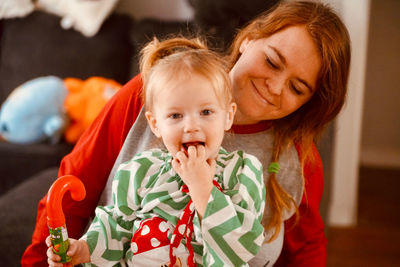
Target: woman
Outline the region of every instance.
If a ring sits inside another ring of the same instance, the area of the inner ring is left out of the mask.
[[[347,30],[338,17],[328,8],[320,3],[308,2],[290,2],[279,5],[274,11],[257,18],[240,32],[233,43],[230,55],[231,69],[229,74],[233,84],[234,97],[238,107],[234,122],[233,131],[225,140],[224,147],[239,149],[244,146],[246,151],[256,155],[266,167],[271,162],[279,162],[280,170],[271,170],[266,176],[268,210],[265,211],[264,222],[268,241],[251,264],[255,266],[270,266],[276,262],[274,266],[324,266],[326,259],[326,241],[318,209],[322,191],[322,163],[313,143],[328,122],[337,115],[344,103],[350,60],[350,42]],[[125,85],[106,106],[91,126],[81,138],[72,152],[64,158],[60,166],[59,175],[73,174],[81,178],[87,190],[87,197],[83,202],[75,203],[69,198],[64,199],[64,209],[70,236],[76,238],[82,234],[100,198],[109,176],[113,176],[112,168],[129,157],[131,153],[143,150],[151,145],[146,139],[149,130],[140,121],[142,103],[140,98],[141,80],[139,75]],[[46,222],[45,201],[44,197],[39,205],[38,217],[32,243],[27,249],[22,259],[23,266],[46,261],[46,245],[44,241],[48,234]]]

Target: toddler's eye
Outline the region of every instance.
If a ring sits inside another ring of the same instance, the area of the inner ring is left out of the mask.
[[[201,111],[201,115],[207,116],[212,114],[212,111],[208,109],[203,110]]]
[[[178,113],[172,113],[174,114],[170,114],[169,117],[173,119],[177,119],[182,118],[182,115]]]

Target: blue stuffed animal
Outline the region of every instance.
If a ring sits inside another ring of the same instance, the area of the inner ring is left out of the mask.
[[[57,143],[60,139],[67,124],[68,120],[64,110],[64,102],[67,94],[67,90],[62,79],[52,76],[47,76],[34,79],[27,82],[18,87],[11,93],[3,104],[0,111],[0,134],[7,142],[22,144],[36,143],[48,139],[52,143]]]

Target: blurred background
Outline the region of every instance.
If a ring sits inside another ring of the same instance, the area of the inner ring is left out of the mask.
[[[400,87],[400,0],[323,0],[335,9],[348,27],[352,41],[352,60],[348,98],[344,109],[339,116],[328,128],[318,144],[323,160],[325,175],[325,189],[321,206],[321,213],[327,226],[328,246],[328,266],[400,266],[400,198],[397,193],[400,186]],[[226,49],[237,29],[259,13],[276,4],[279,0],[145,0],[94,0],[90,1],[64,0],[0,0],[0,103],[4,102],[14,89],[28,81],[52,75],[63,81],[69,77],[80,79],[78,91],[82,92],[87,89],[91,77],[104,77],[122,85],[138,73],[137,54],[141,47],[155,35],[161,38],[177,32],[186,35],[197,33],[206,35],[213,49],[221,51]],[[36,211],[37,194],[44,195],[48,187],[29,183],[32,177],[50,174],[56,176],[58,164],[62,157],[72,149],[74,141],[66,141],[63,136],[49,136],[34,142],[12,142],[6,138],[0,144],[0,211],[21,213],[21,219],[31,220],[31,216],[22,217],[29,210]],[[19,189],[24,187],[32,188],[32,194],[12,197],[15,203],[19,197],[32,198],[32,207],[11,207],[8,199]],[[86,127],[83,122],[87,117],[87,108],[92,104],[80,94],[78,103],[82,109],[75,120],[80,128]],[[98,83],[94,94],[104,102],[109,98],[103,96],[109,91],[109,83]],[[1,233],[0,239],[17,238],[12,234],[23,230],[13,228],[10,220],[8,233]],[[22,247],[14,251],[18,258],[29,241],[29,237],[15,240]],[[8,243],[0,245],[2,251],[7,249]],[[22,118],[22,124],[28,124],[29,120]],[[27,236],[33,229],[24,229]]]

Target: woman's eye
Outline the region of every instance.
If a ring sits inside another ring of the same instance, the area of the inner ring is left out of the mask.
[[[212,114],[212,111],[208,109],[203,110],[201,111],[201,115],[203,115],[207,116]]]
[[[272,68],[277,70],[278,68],[279,70],[279,66],[275,63],[268,57],[266,59],[267,64]]]
[[[297,88],[294,84],[290,84],[292,85],[290,86],[293,92],[297,95],[303,95],[303,92]]]
[[[174,114],[170,114],[169,117],[173,119],[177,119],[182,118],[182,115],[178,113],[172,113]]]

